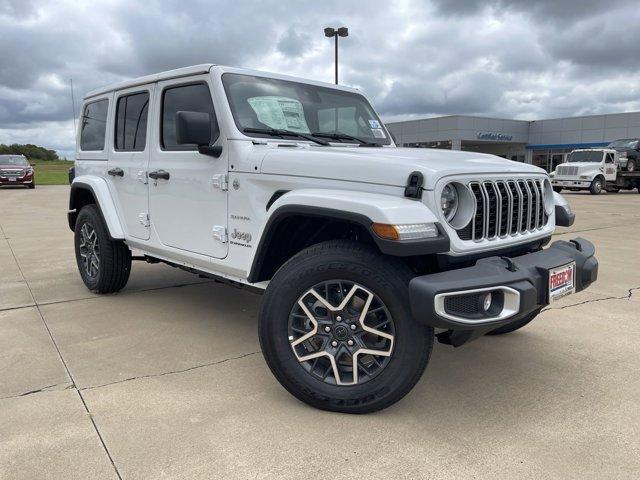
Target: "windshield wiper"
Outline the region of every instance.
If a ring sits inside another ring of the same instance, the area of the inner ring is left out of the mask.
[[[327,132],[326,133],[320,132],[313,132],[311,135],[318,137],[328,138],[336,140],[350,140],[358,142],[362,146],[375,146],[379,148],[380,144],[376,142],[372,142],[350,135],[340,132]]]
[[[329,142],[319,139],[315,138],[311,135],[282,129],[266,128],[258,128],[248,127],[243,129],[244,132],[249,133],[259,133],[282,137],[290,136],[302,138],[306,139],[321,145],[326,146],[330,145]]]

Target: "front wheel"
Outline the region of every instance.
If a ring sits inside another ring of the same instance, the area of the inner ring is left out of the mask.
[[[410,270],[396,259],[386,258],[370,247],[350,241],[328,241],[307,248],[288,261],[271,280],[263,298],[259,318],[259,336],[263,354],[276,379],[294,396],[312,406],[326,410],[348,413],[368,413],[388,407],[403,398],[419,380],[428,362],[433,344],[433,329],[414,321],[409,308],[408,283],[412,276]]]
[[[563,189],[562,187],[553,187],[553,191],[557,193],[561,193]]]
[[[589,189],[591,194],[594,195],[598,195],[602,193],[603,187],[603,180],[599,177],[598,177],[593,180]]]
[[[82,208],[76,219],[74,240],[77,265],[83,281],[88,289],[96,293],[113,293],[122,289],[127,283],[131,268],[131,252],[124,242],[110,239],[107,228],[97,207],[91,204]]]

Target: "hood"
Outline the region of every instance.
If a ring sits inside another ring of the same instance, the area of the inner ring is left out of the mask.
[[[269,148],[262,161],[262,173],[299,176],[361,182],[402,187],[406,185],[409,175],[416,170],[422,172],[425,180],[424,188],[429,190],[433,189],[437,180],[442,177],[455,174],[468,174],[477,175],[503,173],[544,174],[544,170],[532,165],[508,160],[492,155],[470,152],[433,149],[409,148],[333,147],[319,147],[307,145],[300,145],[294,148]]]
[[[597,169],[601,166],[601,162],[567,162],[565,163],[559,164],[556,168],[561,167],[559,166],[566,167],[578,167],[578,169],[590,168],[591,169]]]
[[[0,169],[5,170],[15,169],[16,170],[21,170],[25,169],[30,168],[30,165],[18,165],[8,164],[4,164],[0,161]]]

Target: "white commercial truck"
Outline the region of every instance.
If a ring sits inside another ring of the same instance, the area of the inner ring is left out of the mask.
[[[550,174],[551,181],[554,191],[559,193],[564,189],[575,191],[584,190],[589,190],[591,194],[597,195],[604,191],[615,192],[637,188],[640,194],[640,172],[633,168],[628,172],[628,158],[615,149],[611,148],[593,148],[591,149],[580,149],[572,151],[568,156],[566,162],[558,165],[555,171]]]

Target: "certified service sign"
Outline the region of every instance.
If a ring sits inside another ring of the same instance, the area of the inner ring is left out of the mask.
[[[510,141],[511,141],[513,137],[512,135],[504,134],[493,132],[477,132],[477,139],[484,140]]]

